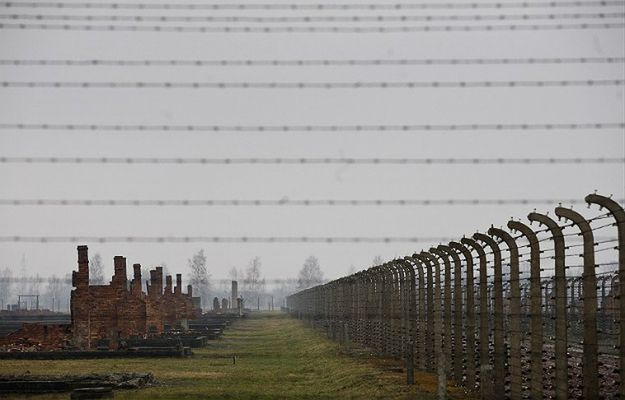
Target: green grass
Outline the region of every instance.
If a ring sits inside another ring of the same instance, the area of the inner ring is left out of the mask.
[[[184,359],[121,359],[38,361],[4,360],[0,363],[0,374],[18,374],[23,373],[57,375],[93,372],[152,372],[159,382],[158,386],[138,390],[116,391],[115,399],[335,399],[368,399],[373,398],[396,399],[434,399],[435,379],[431,374],[416,373],[416,386],[405,386],[405,373],[389,371],[389,367],[401,365],[399,361],[359,356],[350,356],[336,343],[326,339],[300,322],[278,313],[254,314],[248,319],[239,321],[227,330],[221,340],[212,342],[205,349],[194,349],[194,357]],[[68,394],[51,394],[32,397],[39,399],[68,399]],[[234,365],[232,356],[237,357]],[[456,391],[458,397],[465,397]]]

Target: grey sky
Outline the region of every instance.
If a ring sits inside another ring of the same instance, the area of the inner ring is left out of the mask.
[[[584,123],[625,121],[622,86],[586,87],[475,89],[399,89],[269,90],[247,89],[42,89],[0,88],[0,123],[169,124],[281,125],[320,124]],[[623,165],[348,166],[334,165],[229,165],[58,165],[0,164],[0,198],[135,199],[333,199],[580,198],[593,190],[625,198]],[[377,34],[273,34],[148,33],[22,30],[0,30],[0,59],[269,59],[579,57],[624,57],[624,29],[500,32]],[[317,133],[245,133],[0,131],[0,156],[255,157],[625,157],[624,129],[578,131]],[[461,236],[526,215],[534,206],[417,207],[25,207],[0,206],[0,236],[77,235],[102,236]],[[408,81],[624,79],[623,63],[607,64],[541,65],[345,67],[30,67],[0,66],[1,81]],[[435,244],[181,244],[83,243],[102,255],[111,274],[114,254],[148,266],[165,261],[172,272],[186,272],[186,259],[203,246],[214,277],[226,277],[230,266],[245,267],[251,258],[260,255],[267,278],[294,277],[308,255],[316,255],[327,278],[345,274],[350,266],[367,267],[376,254],[388,259]],[[52,244],[0,243],[0,266],[18,267],[24,253],[30,272],[65,274],[76,266],[76,243]],[[26,9],[23,13],[125,15],[296,15],[287,11],[176,11],[144,11]],[[498,10],[414,11],[349,11],[301,12],[297,15],[500,14]],[[622,11],[622,7],[563,9],[572,12]],[[532,13],[548,13],[554,10],[536,9]],[[0,9],[1,15],[16,12]]]

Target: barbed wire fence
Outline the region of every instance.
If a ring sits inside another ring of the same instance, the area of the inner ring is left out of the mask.
[[[571,208],[557,207],[554,216],[532,212],[528,215],[529,224],[515,220],[508,221],[507,229],[490,227],[487,232],[457,239],[294,294],[287,298],[287,306],[292,314],[327,333],[330,338],[367,347],[381,355],[404,358],[407,363],[408,383],[413,382],[412,368],[438,373],[439,398],[445,398],[447,380],[470,391],[479,391],[483,399],[556,398],[560,399],[617,398],[625,393],[625,331],[620,326],[625,317],[625,299],[619,282],[625,278],[625,212],[620,204],[609,197],[592,194],[584,198],[590,207],[608,210],[589,219]],[[598,240],[597,236],[617,227],[612,236]],[[573,239],[582,237],[583,243],[572,243]]]

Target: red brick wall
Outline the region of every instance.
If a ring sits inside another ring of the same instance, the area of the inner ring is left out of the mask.
[[[172,279],[168,275],[164,292],[162,268],[158,267],[150,272],[150,280],[147,294],[141,291],[141,282],[140,265],[135,263],[132,286],[128,282],[126,276],[126,261],[124,257],[115,257],[115,273],[109,285],[88,285],[88,258],[86,246],[78,246],[79,271],[73,274],[74,289],[71,294],[71,304],[73,339],[75,345],[81,348],[94,348],[98,339],[108,338],[115,341],[119,338],[127,338],[131,336],[141,336],[147,334],[152,325],[158,332],[162,332],[165,324],[172,326],[179,324],[181,320],[197,318],[201,312],[193,307],[192,298],[179,290],[181,279],[177,279],[176,291],[172,286]]]

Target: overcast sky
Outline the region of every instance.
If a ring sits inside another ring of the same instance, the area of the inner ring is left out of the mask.
[[[0,88],[0,123],[242,125],[274,125],[610,123],[625,121],[622,84],[590,87],[468,88],[290,89]],[[555,199],[581,199],[593,190],[625,198],[625,169],[623,164],[584,165],[103,165],[0,164],[0,199]],[[202,33],[0,29],[0,59],[226,60],[241,59],[382,59],[575,57],[624,57],[625,39],[623,28],[472,32],[345,33]],[[624,129],[397,132],[108,132],[0,129],[0,157],[34,156],[135,157],[353,157],[419,158],[460,157],[625,157]],[[0,206],[0,236],[261,236],[460,237],[493,225],[504,225],[510,217],[525,217],[534,205],[505,206],[213,207]],[[317,82],[478,81],[585,80],[624,79],[624,63],[553,65],[446,65],[301,67],[217,66],[0,66],[0,81]],[[377,254],[386,259],[406,255],[437,243],[323,244],[263,244],[13,243],[0,243],[0,266],[18,268],[24,255],[30,273],[63,275],[76,268],[76,245],[87,244],[91,253],[101,253],[110,275],[115,254],[148,266],[165,262],[171,272],[187,272],[186,261],[203,247],[213,276],[224,279],[230,266],[245,267],[253,257],[260,256],[266,278],[294,277],[308,255],[316,255],[327,278],[343,276],[351,267],[365,268]],[[459,10],[347,10],[319,11],[101,10],[0,7],[0,14],[240,16],[469,15],[623,12],[623,5],[614,7]],[[378,26],[481,25],[485,22],[440,22],[326,23],[142,23],[152,26]],[[557,23],[623,22],[623,18],[568,20]],[[539,205],[537,210],[548,211],[554,207]],[[115,25],[137,25],[141,23],[119,22]]]

